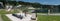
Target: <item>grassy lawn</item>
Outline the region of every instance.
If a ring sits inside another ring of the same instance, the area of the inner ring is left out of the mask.
[[[38,21],[60,21],[60,16],[46,16],[38,15]]]
[[[11,21],[8,17],[3,14],[1,17],[2,17],[3,21]]]
[[[0,10],[0,14],[5,14],[16,13],[20,11],[17,10],[12,10],[8,12],[4,10]]]

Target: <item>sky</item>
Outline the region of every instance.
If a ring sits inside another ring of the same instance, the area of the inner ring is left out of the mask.
[[[43,4],[54,5],[60,5],[60,0],[17,0],[15,1],[19,1],[30,2],[32,3],[37,2]]]

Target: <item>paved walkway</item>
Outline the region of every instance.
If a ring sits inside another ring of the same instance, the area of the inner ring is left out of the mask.
[[[27,17],[25,17],[22,19],[12,16],[12,14],[7,14],[5,15],[13,21],[30,21],[31,19],[31,15],[27,14]]]
[[[1,17],[1,14],[0,17],[0,21],[3,21]]]

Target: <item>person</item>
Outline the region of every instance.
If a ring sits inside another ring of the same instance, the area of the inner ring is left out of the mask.
[[[24,10],[23,13],[25,13],[25,17],[26,15],[28,11],[29,10]]]

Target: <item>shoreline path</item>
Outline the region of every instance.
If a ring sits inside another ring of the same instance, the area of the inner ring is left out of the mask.
[[[12,16],[12,14],[6,14],[6,16],[10,19],[12,20],[10,21],[30,21],[31,19],[31,15],[27,14],[27,17],[25,17],[22,19]]]

